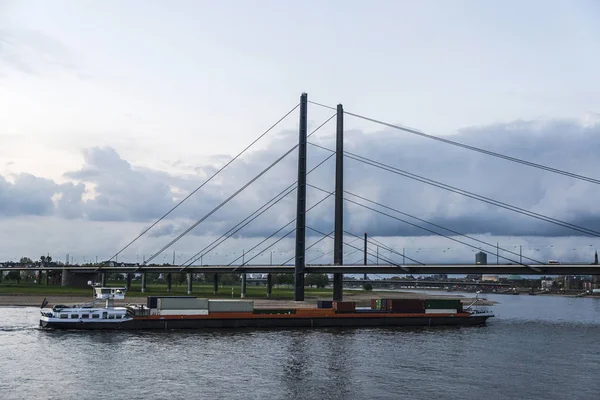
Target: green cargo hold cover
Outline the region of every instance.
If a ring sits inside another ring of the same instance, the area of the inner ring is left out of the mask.
[[[425,301],[425,309],[462,309],[462,304],[460,300],[452,299],[429,299]]]

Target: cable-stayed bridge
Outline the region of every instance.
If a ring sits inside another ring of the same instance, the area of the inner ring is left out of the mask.
[[[437,181],[396,167],[386,162],[344,150],[344,117],[349,116],[393,129],[399,130],[448,145],[520,165],[524,168],[533,168],[594,184],[600,184],[600,180],[462,143],[344,110],[341,104],[334,107],[308,100],[308,94],[302,93],[299,104],[293,107],[238,154],[116,253],[103,265],[68,265],[62,266],[44,265],[35,269],[74,271],[81,273],[102,273],[115,272],[138,273],[157,272],[166,273],[170,285],[170,273],[212,273],[216,282],[220,273],[242,273],[245,287],[245,273],[294,273],[295,300],[304,300],[304,278],[306,273],[333,273],[333,299],[342,300],[343,274],[431,274],[436,273],[461,274],[600,275],[600,266],[596,260],[589,264],[566,263],[550,264],[512,250],[407,213],[393,206],[344,189],[344,161],[348,159],[370,167],[377,172],[384,172],[406,178],[569,230],[574,233],[591,237],[600,237],[600,232]],[[282,122],[299,111],[298,141],[274,161],[204,215],[139,264],[120,264],[115,262],[122,253],[169,216]],[[350,204],[368,211],[478,251],[496,252],[497,264],[427,264],[398,252],[381,241],[344,230],[344,206]],[[181,263],[168,265],[154,265],[153,261],[238,196],[293,152],[298,154],[297,179],[215,240]],[[274,231],[250,249],[256,255],[246,258],[240,256],[226,265],[202,265],[202,256],[212,252],[293,192],[296,192],[296,217]],[[334,225],[332,232],[324,232],[306,223],[306,214],[330,197],[334,198]],[[293,234],[295,235],[295,250],[292,258],[276,265],[263,265],[254,259]],[[308,183],[307,176],[335,157],[335,187],[333,191]],[[327,239],[334,241],[333,264],[314,264],[306,259],[306,251]],[[336,126],[336,147],[329,148],[310,141],[310,137],[334,119]],[[308,133],[308,104],[334,112],[310,133]],[[307,151],[312,147],[327,151],[329,155],[310,170],[307,169]],[[363,265],[347,264],[344,259],[344,247],[364,252]],[[321,194],[322,198],[311,207],[307,207],[307,189]],[[368,262],[377,256],[368,248],[369,244],[388,251],[389,257],[377,254],[378,264]],[[307,245],[307,231],[320,236],[319,240]],[[352,244],[358,239],[364,239],[363,247]],[[402,264],[393,260],[392,254],[403,258]],[[351,242],[344,241],[344,236],[356,238]],[[188,283],[191,292],[191,276]]]

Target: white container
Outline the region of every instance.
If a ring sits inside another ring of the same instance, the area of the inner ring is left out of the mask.
[[[211,313],[214,312],[252,312],[254,301],[223,300],[209,300],[208,308]]]
[[[193,309],[208,309],[208,299],[204,298],[157,298],[157,308],[164,310],[170,309],[174,310]]]
[[[427,314],[456,314],[458,310],[454,309],[426,309],[425,312]]]

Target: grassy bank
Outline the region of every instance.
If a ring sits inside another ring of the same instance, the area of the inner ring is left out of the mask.
[[[10,283],[2,282],[0,285],[0,295],[25,295],[48,296],[77,296],[92,297],[92,292],[91,288],[77,288],[68,286],[64,287],[57,285],[48,285],[32,283]],[[126,295],[130,297],[161,296],[168,296],[187,295],[187,284],[173,284],[171,292],[168,292],[166,284],[148,284],[147,289],[143,294],[141,291],[141,284],[138,282],[132,282],[131,288]],[[240,285],[233,286],[219,286],[218,296],[213,294],[213,284],[199,283],[194,282],[192,289],[192,295],[200,297],[214,297],[231,298],[233,289],[233,298],[240,298],[241,293],[241,289]],[[283,286],[281,287],[273,287],[272,292],[272,298],[277,299],[293,299],[293,288]],[[266,286],[252,286],[248,285],[246,292],[246,298],[266,298],[267,294],[267,290]],[[332,289],[321,289],[305,288],[305,295],[307,298],[314,297],[324,297],[331,296]],[[125,286],[123,282],[116,281],[107,283],[108,286]],[[352,290],[345,293],[351,294]]]

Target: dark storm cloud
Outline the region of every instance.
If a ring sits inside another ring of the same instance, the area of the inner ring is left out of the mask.
[[[596,198],[600,193],[597,185],[535,169],[397,131],[387,130],[375,133],[352,131],[346,133],[345,149],[409,172],[542,214],[600,231],[600,205]],[[134,167],[111,148],[93,148],[85,151],[83,168],[65,175],[81,183],[59,186],[50,181],[29,176],[29,183],[18,183],[20,189],[29,188],[28,202],[17,206],[15,186],[2,181],[0,198],[7,205],[2,215],[16,215],[20,213],[53,213],[68,218],[81,217],[99,221],[129,221],[150,223],[161,216],[227,161],[199,160],[194,175],[173,176],[165,172]],[[527,217],[345,158],[345,189],[404,212],[463,233],[472,234],[557,236],[581,234],[576,232]],[[594,177],[600,166],[597,155],[600,150],[600,124],[586,126],[570,121],[536,122],[517,122],[465,129],[452,136],[454,140],[554,167]],[[177,235],[208,213],[291,147],[296,139],[296,132],[282,132],[274,137],[268,147],[253,152],[236,161],[174,212],[150,234],[155,237]],[[297,179],[297,160],[295,151],[192,231],[196,235],[221,235]],[[432,233],[346,202],[344,222],[347,230],[359,234],[365,231],[377,236],[418,236]],[[296,192],[292,193],[242,230],[236,235],[254,237],[267,236],[295,218]],[[307,225],[328,234],[333,228],[333,199],[329,198],[307,214]],[[333,190],[335,161],[331,159],[307,178],[309,183],[329,191]],[[329,152],[309,145],[309,170],[328,156]],[[313,137],[309,141],[330,148],[334,148],[334,136],[325,134]],[[307,191],[308,207],[314,205],[327,195],[310,187]],[[92,199],[81,200],[86,187],[95,194]],[[422,222],[384,210],[405,220],[425,226]],[[60,195],[54,204],[50,198],[59,191]],[[295,225],[291,224],[279,234],[286,234]],[[363,203],[360,199],[345,195],[350,199]],[[450,233],[430,226],[435,231]]]
[[[11,217],[26,215],[34,215],[41,216],[58,215],[65,218],[77,218],[81,216],[82,210],[82,197],[85,187],[82,183],[76,185],[72,183],[58,184],[49,179],[36,177],[30,174],[23,173],[17,176],[13,183],[7,181],[4,177],[0,176],[0,216]]]
[[[58,188],[57,184],[50,180],[36,177],[30,174],[21,174],[16,177],[14,184],[9,182],[0,175],[0,216],[37,215],[50,215],[54,213],[54,205],[52,201],[52,197],[56,192]]]
[[[85,151],[84,156],[85,166],[80,170],[64,174],[69,178],[93,184],[96,195],[93,199],[87,200],[82,210],[83,214],[91,220],[100,221],[145,221],[156,217],[173,206],[173,198],[170,187],[166,182],[162,182],[149,178],[146,174],[133,170],[129,162],[122,159],[113,148],[93,148]]]

